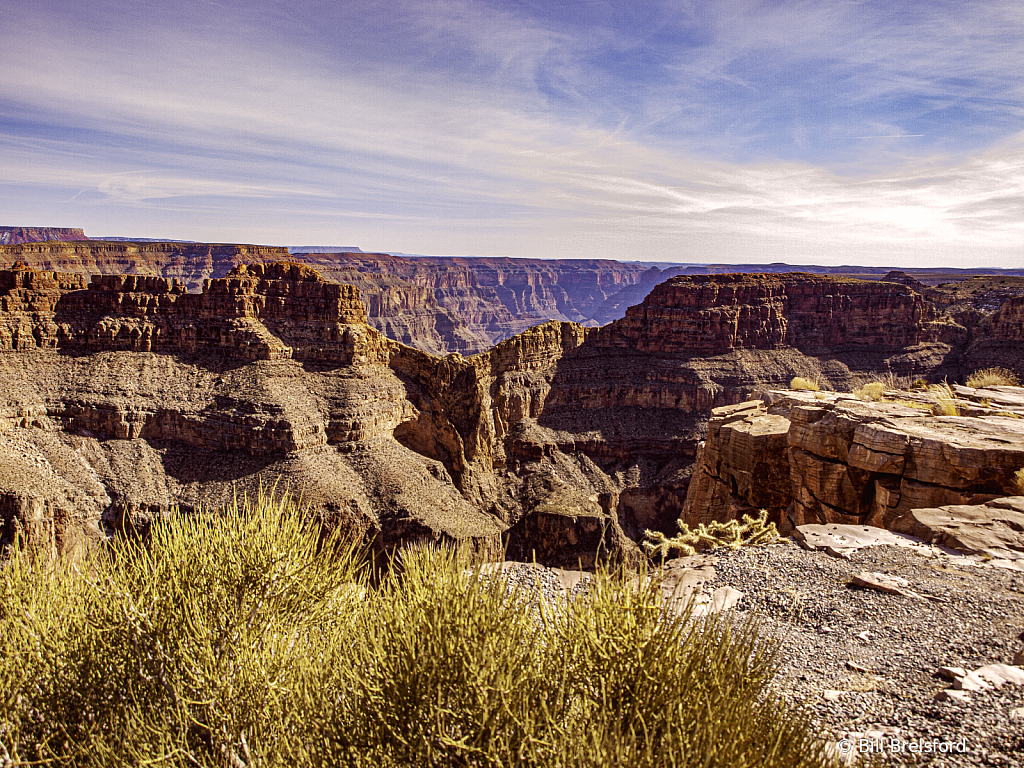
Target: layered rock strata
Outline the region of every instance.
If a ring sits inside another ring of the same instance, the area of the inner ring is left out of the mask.
[[[358,288],[327,282],[314,269],[296,263],[256,263],[205,282],[200,294],[173,278],[130,275],[79,275],[19,268],[0,271],[0,380],[6,388],[0,418],[22,448],[0,455],[6,479],[27,471],[24,482],[4,481],[6,530],[58,531],[58,519],[73,519],[83,532],[100,519],[108,530],[140,526],[171,509],[223,503],[234,493],[280,482],[299,493],[314,513],[387,546],[418,537],[464,537],[492,546],[501,535],[516,556],[565,564],[636,555],[635,541],[649,528],[673,532],[690,488],[717,478],[729,493],[710,510],[685,512],[694,521],[730,516],[750,506],[788,507],[772,489],[796,467],[818,484],[802,515],[814,520],[834,487],[843,499],[877,486],[895,494],[888,469],[847,471],[845,480],[793,450],[837,462],[803,445],[781,451],[781,422],[712,424],[713,440],[734,439],[713,474],[707,445],[693,485],[689,477],[710,409],[744,401],[754,389],[781,385],[794,376],[824,376],[841,387],[880,370],[935,377],[958,365],[953,344],[963,327],[934,317],[930,306],[907,286],[829,280],[808,275],[675,278],[662,284],[625,318],[597,330],[557,319],[528,329],[475,356],[434,356],[387,338],[370,326]],[[953,496],[922,495],[932,505],[988,498],[987,477],[978,477]],[[42,514],[15,495],[40,487]],[[744,455],[753,463],[730,479],[726,467]],[[851,405],[806,421],[809,425],[858,408]],[[911,482],[936,483],[904,472],[912,498]],[[51,467],[52,483],[40,480],[41,467]],[[769,414],[793,422],[799,417],[777,410]]]
[[[79,241],[26,242],[0,246],[0,264],[10,264],[19,261],[37,270],[76,273],[87,277],[98,274],[130,274],[165,278],[178,281],[192,292],[201,290],[204,280],[223,277],[240,264],[255,264],[289,260],[288,249],[281,247],[253,245],[134,241],[83,240]]]
[[[756,508],[768,508],[775,519],[794,525],[822,523],[859,524],[899,530],[916,510],[957,505],[979,505],[1004,495],[1015,487],[1015,473],[1024,466],[1024,421],[1016,412],[982,408],[973,416],[935,416],[929,405],[891,392],[894,402],[864,402],[850,395],[766,390],[756,394],[756,400],[713,411],[681,518],[689,524],[732,518]]]
[[[81,241],[89,239],[81,228],[28,227],[0,226],[0,245],[7,245],[31,242],[60,241]]]

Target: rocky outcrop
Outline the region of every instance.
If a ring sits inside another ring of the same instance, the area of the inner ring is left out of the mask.
[[[796,526],[812,523],[863,524],[891,529],[916,510],[951,505],[978,505],[1003,495],[1014,486],[1014,473],[1024,465],[1024,421],[1011,411],[980,410],[978,416],[934,416],[923,395],[915,400],[891,392],[894,402],[865,402],[847,394],[765,391],[753,402],[714,411],[681,518],[689,524],[729,518],[753,508],[768,508],[775,518]]]
[[[886,352],[956,337],[957,329],[937,319],[933,310],[920,294],[901,284],[837,279],[804,273],[791,273],[783,275],[731,275],[676,277],[658,286],[642,303],[627,310],[624,321],[615,324],[605,336],[608,344],[625,346],[646,351],[716,355],[732,349],[797,349],[807,354],[864,350]]]
[[[992,500],[983,505],[955,505],[932,508],[915,509],[895,521],[894,530],[914,536],[928,542],[960,552],[983,555],[988,558],[1006,561],[1017,561],[1024,567],[1024,497],[1016,496]]]
[[[82,241],[88,239],[81,228],[26,227],[0,226],[0,245],[9,245],[33,242],[58,241]]]
[[[4,536],[9,539],[15,527],[49,533],[51,542],[90,536],[100,518],[107,529],[144,526],[146,520],[171,509],[223,503],[235,492],[256,493],[259,486],[288,485],[318,515],[388,546],[401,539],[446,536],[495,541],[505,526],[473,505],[457,490],[444,464],[404,448],[392,435],[398,426],[415,414],[405,383],[413,361],[429,371],[444,363],[388,340],[365,325],[365,311],[355,288],[326,282],[305,265],[280,263],[237,268],[228,278],[209,281],[203,294],[187,294],[181,285],[164,278],[98,275],[86,286],[80,276],[20,269],[0,271],[0,377],[6,390],[0,422],[24,447],[6,458],[14,466],[48,467],[53,479],[48,483],[33,475],[4,489]],[[12,468],[3,477],[19,476]]]
[[[855,404],[812,398],[798,406],[769,403],[757,424],[750,405],[714,422],[693,482],[690,475],[710,408],[743,403],[756,387],[776,387],[796,375],[822,375],[839,385],[888,368],[933,377],[951,365],[952,345],[941,340],[952,326],[933,319],[918,295],[900,286],[831,281],[810,276],[672,279],[624,318],[598,330],[560,319],[537,325],[473,356],[435,356],[389,339],[370,326],[359,289],[327,281],[307,264],[277,263],[235,266],[225,277],[206,280],[200,294],[169,277],[101,274],[90,277],[20,267],[0,271],[0,419],[19,436],[50,435],[44,451],[34,436],[11,462],[50,463],[61,482],[43,494],[54,511],[77,504],[110,530],[142,527],[155,513],[224,502],[233,492],[281,482],[300,493],[314,514],[375,539],[381,547],[420,537],[468,537],[487,544],[503,533],[512,552],[567,564],[633,556],[645,528],[673,532],[689,490],[699,485],[718,495],[710,508],[686,508],[694,522],[768,505],[780,519],[790,501],[779,484],[799,471],[813,490],[801,509],[805,519],[828,518],[833,489],[858,519],[887,492],[885,514],[922,483],[960,490],[954,496],[925,495],[931,505],[986,500],[991,477],[980,475],[957,486],[915,476],[911,470],[879,465],[873,453],[854,466],[851,436],[841,461],[810,440],[791,446],[792,425],[803,418],[811,433],[829,419],[873,423]],[[917,417],[906,405],[890,417]],[[392,311],[403,315],[400,291]],[[718,354],[705,354],[716,338]]]
[[[983,318],[972,331],[972,340],[966,351],[966,366],[970,371],[990,367],[1002,367],[1024,378],[1024,296],[1008,298],[992,316]]]
[[[0,266],[20,261],[37,270],[76,273],[87,277],[99,274],[128,274],[159,277],[180,282],[192,293],[201,290],[204,280],[223,277],[240,264],[256,264],[290,260],[287,249],[273,246],[168,242],[83,240],[79,242],[26,242],[21,244],[0,246]]]

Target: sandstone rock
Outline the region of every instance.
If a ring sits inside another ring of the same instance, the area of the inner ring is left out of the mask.
[[[968,673],[964,677],[956,679],[954,686],[955,690],[968,691],[978,691],[993,688],[999,688],[1008,683],[1019,685],[1024,685],[1024,671],[1018,667],[1001,664],[986,665]]]
[[[895,529],[941,546],[968,553],[1009,560],[1024,560],[1024,497],[1011,497],[991,501],[984,505],[954,505],[935,508],[915,509],[894,522]]]
[[[709,424],[709,436],[698,460],[696,475],[690,482],[696,487],[683,508],[681,521],[692,527],[715,520],[731,519],[739,516],[741,507],[751,512],[762,508],[774,509],[776,520],[781,519],[781,511],[789,502],[788,472],[784,459],[789,422],[784,417],[768,414],[759,401],[755,401],[714,409]]]
[[[697,597],[693,605],[691,616],[698,617],[720,613],[732,610],[743,596],[742,592],[728,586],[724,586],[715,590],[711,595],[703,594]],[[680,603],[679,610],[684,609],[684,604]]]
[[[935,695],[935,699],[938,701],[953,701],[961,703],[969,703],[971,700],[968,691],[953,689],[945,689],[938,691]]]
[[[63,241],[78,241],[89,240],[81,228],[26,227],[19,227],[1,226],[0,231],[0,245],[13,245],[30,242]]]
[[[795,527],[794,535],[798,542],[810,549],[823,550],[835,556],[846,557],[858,550],[866,547],[883,545],[904,547],[919,550],[927,549],[919,539],[872,526],[827,524],[811,524]]]
[[[966,677],[967,673],[965,669],[961,667],[955,667],[945,666],[939,668],[938,673],[940,676],[948,680],[954,681],[957,679]]]

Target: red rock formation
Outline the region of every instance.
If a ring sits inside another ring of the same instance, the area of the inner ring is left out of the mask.
[[[34,269],[91,275],[98,274],[133,274],[163,277],[181,282],[191,291],[199,291],[205,279],[226,276],[229,271],[240,264],[267,263],[289,259],[287,248],[252,245],[84,240],[80,242],[29,242],[18,245],[0,246],[0,264],[21,261]]]
[[[629,308],[623,321],[615,323],[601,337],[604,344],[658,352],[680,352],[705,355],[720,354],[732,349],[768,349],[795,348],[811,354],[860,348],[877,351],[898,349],[938,339],[931,325],[934,314],[922,296],[907,287],[893,283],[839,279],[803,273],[790,273],[781,275],[740,274],[673,278],[655,288],[642,304]]]
[[[80,241],[88,239],[81,228],[28,227],[11,227],[1,226],[0,231],[0,245],[17,244],[33,242],[58,241]]]
[[[1024,420],[998,415],[940,417],[900,402],[864,402],[850,395],[764,390],[755,401],[714,411],[708,430],[708,439],[701,451],[681,518],[688,525],[732,518],[759,508],[767,508],[774,519],[794,525],[813,523],[862,524],[890,528],[917,508],[986,503],[1012,489],[1014,474],[1024,463]]]

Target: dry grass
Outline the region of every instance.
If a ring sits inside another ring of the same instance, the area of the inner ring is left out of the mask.
[[[883,383],[878,381],[868,383],[857,389],[853,390],[853,395],[859,399],[869,401],[881,401],[887,386]]]
[[[1020,386],[1020,381],[1018,376],[1011,371],[1004,368],[996,367],[991,367],[976,371],[967,378],[966,385],[975,388],[981,388],[995,386]]]
[[[755,623],[723,617],[699,619],[668,613],[655,579],[638,589],[626,573],[598,573],[588,594],[571,604],[540,603],[495,573],[479,578],[462,550],[429,546],[405,552],[388,572],[374,576],[358,548],[333,540],[321,551],[318,534],[289,503],[264,500],[220,513],[157,521],[146,544],[126,543],[92,554],[76,566],[18,550],[0,570],[0,764],[93,767],[139,765],[268,768],[302,766],[423,766],[572,768],[682,766],[817,766],[832,765],[806,719],[771,693],[778,644],[761,640]]]
[[[1024,468],[1023,468],[1016,471],[1013,476],[1011,483],[1010,491],[1016,495],[1024,495]]]
[[[799,376],[792,378],[789,389],[795,390],[819,391],[821,388],[820,381],[816,379],[814,380]]]
[[[936,405],[934,409],[935,415],[950,416],[956,416],[960,415],[960,411],[957,399],[955,394],[947,381],[939,384],[929,386],[927,391],[936,398]]]

